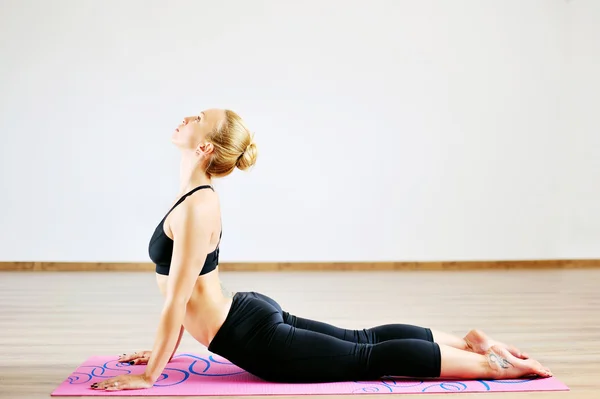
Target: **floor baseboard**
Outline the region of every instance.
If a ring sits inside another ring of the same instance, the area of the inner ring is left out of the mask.
[[[389,271],[426,270],[431,271],[454,270],[542,269],[579,269],[600,268],[600,259],[559,259],[555,260],[465,261],[430,262],[221,262],[220,271],[360,271]],[[146,262],[125,262],[121,263],[111,262],[0,262],[0,271],[139,271],[154,271],[154,264]]]

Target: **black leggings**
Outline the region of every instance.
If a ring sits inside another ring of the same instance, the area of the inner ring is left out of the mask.
[[[322,322],[305,319],[287,313],[272,299],[257,292],[239,292],[234,295],[232,307],[224,323],[208,347],[209,351],[225,358],[237,366],[262,379],[275,382],[324,382],[372,380],[387,376],[435,378],[440,376],[441,358],[439,346],[434,342],[430,329],[403,324],[389,324],[361,330],[349,330],[336,327]]]

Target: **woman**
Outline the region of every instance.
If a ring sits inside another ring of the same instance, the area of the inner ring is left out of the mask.
[[[219,199],[211,184],[213,179],[229,175],[237,167],[244,171],[256,162],[257,148],[249,131],[240,117],[230,110],[208,109],[198,115],[185,118],[173,134],[172,141],[181,150],[181,195],[156,228],[149,245],[150,258],[156,263],[157,282],[165,300],[153,350],[120,357],[119,361],[146,365],[144,373],[136,375],[122,375],[91,385],[95,389],[115,390],[149,388],[156,382],[177,349],[184,329],[211,352],[221,356],[252,374],[269,381],[284,382],[325,382],[359,380],[372,380],[385,376],[461,379],[511,379],[527,375],[552,376],[550,371],[515,348],[492,340],[475,329],[462,338],[426,328],[400,324],[385,325],[363,330],[348,330],[294,316],[282,310],[275,300],[254,292],[240,292],[230,297],[222,292],[218,272],[219,246],[221,235]]]

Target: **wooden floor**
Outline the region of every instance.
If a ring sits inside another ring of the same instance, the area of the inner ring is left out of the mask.
[[[502,397],[591,399],[600,397],[600,270],[574,270],[435,271],[375,272],[222,272],[223,284],[232,291],[256,290],[275,297],[289,312],[351,328],[360,328],[395,322],[417,324],[461,335],[471,328],[480,328],[495,338],[515,344],[549,367],[556,377],[571,387],[571,392],[457,394],[473,399]],[[13,399],[30,398],[46,398],[79,364],[91,355],[115,355],[127,352],[151,349],[161,308],[161,299],[152,272],[2,272],[0,276],[0,397]],[[204,349],[185,334],[179,350],[204,353]],[[413,395],[420,398],[448,398],[448,394]]]

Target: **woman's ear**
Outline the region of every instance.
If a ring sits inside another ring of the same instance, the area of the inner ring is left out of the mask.
[[[205,143],[199,144],[196,149],[196,155],[201,156],[208,156],[214,149],[214,147],[212,143],[207,142]]]

